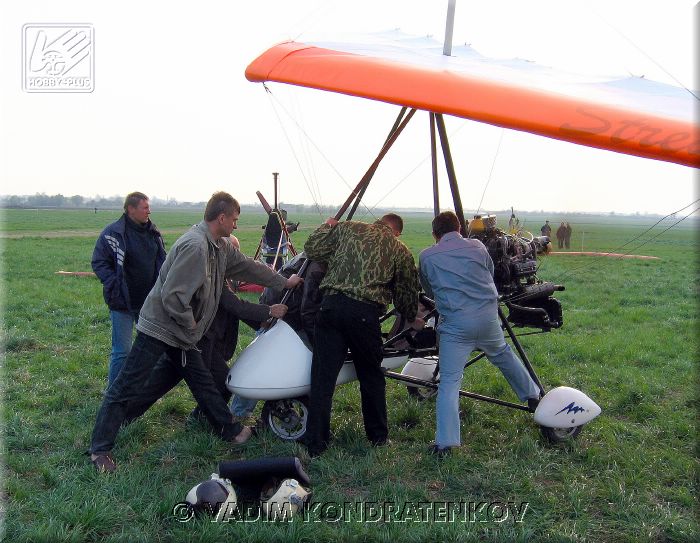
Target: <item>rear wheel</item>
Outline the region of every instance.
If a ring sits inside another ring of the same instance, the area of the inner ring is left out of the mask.
[[[414,378],[417,382],[410,382],[406,385],[408,395],[420,401],[423,401],[434,398],[437,394],[438,390],[430,386],[421,386],[421,383],[429,383],[437,385],[439,378],[437,357],[433,356],[425,358],[416,358],[409,360],[400,373],[404,376]]]
[[[583,427],[582,425],[566,428],[555,428],[540,426],[541,433],[550,443],[555,444],[571,441],[577,438]]]
[[[298,398],[266,401],[262,411],[262,420],[267,427],[277,436],[284,440],[296,440],[302,437],[306,431],[306,425],[308,417],[308,396]]]

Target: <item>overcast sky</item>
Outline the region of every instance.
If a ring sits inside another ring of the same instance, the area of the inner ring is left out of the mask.
[[[281,199],[286,202],[339,204],[375,157],[400,108],[386,104],[282,85],[270,85],[272,96],[244,78],[245,66],[270,45],[291,38],[303,41],[321,33],[382,31],[395,28],[443,41],[447,0],[354,0],[350,2],[311,0],[164,2],[13,1],[0,6],[0,80],[2,88],[0,116],[2,194],[123,195],[136,189],[156,197],[195,201],[206,200],[214,190],[228,190],[244,203],[257,202],[256,189],[272,198],[272,171],[280,171]],[[505,58],[518,57],[571,71],[616,76],[638,75],[672,84],[693,88],[694,23],[699,17],[696,2],[686,0],[632,1],[457,0],[454,43],[468,43],[484,55]],[[491,210],[511,207],[522,210],[648,212],[667,213],[683,207],[697,197],[697,175],[686,167],[597,150],[455,118],[446,119],[465,209]],[[94,34],[94,91],[90,93],[28,93],[22,89],[22,35],[26,23],[91,23]],[[425,207],[432,206],[427,113],[415,118],[382,164],[365,199],[368,206]],[[447,181],[442,173],[442,203],[448,205]]]

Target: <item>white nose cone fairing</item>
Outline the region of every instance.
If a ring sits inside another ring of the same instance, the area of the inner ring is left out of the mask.
[[[549,391],[541,400],[534,414],[534,420],[538,425],[554,428],[569,428],[582,425],[597,417],[601,412],[601,408],[583,392],[573,388],[562,386]]]
[[[257,337],[240,355],[229,372],[226,383],[228,389],[233,393],[246,398],[269,400],[291,398],[306,395],[309,390],[312,353],[288,324],[280,320],[271,329]]]
[[[240,355],[229,372],[226,382],[227,388],[233,393],[249,399],[264,400],[273,400],[293,398],[309,394],[312,353],[304,344],[294,330],[285,321],[278,321],[271,329],[256,338]],[[356,379],[355,368],[351,361],[346,361],[340,372],[336,384],[342,384]],[[409,357],[404,354],[399,356],[385,357],[381,365],[388,369],[394,369],[404,364]]]

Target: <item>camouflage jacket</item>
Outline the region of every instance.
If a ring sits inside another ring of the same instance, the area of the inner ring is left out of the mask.
[[[413,257],[409,249],[393,235],[391,228],[380,221],[370,224],[352,221],[346,221],[331,227],[325,224],[321,226],[310,235],[304,247],[304,251],[309,259],[328,263],[328,272],[319,287],[326,293],[335,291],[357,300],[376,303],[385,306],[392,302],[398,311],[410,321],[414,319],[416,315],[420,285]]]

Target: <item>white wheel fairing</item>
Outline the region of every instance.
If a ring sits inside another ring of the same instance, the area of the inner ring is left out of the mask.
[[[545,427],[562,429],[571,428],[585,424],[601,414],[601,408],[583,392],[570,387],[561,386],[550,391],[541,399],[537,408],[534,413],[534,419],[537,424]]]
[[[356,371],[352,361],[348,360],[344,364],[340,372],[335,386],[350,382],[357,379]],[[383,359],[381,366],[387,370],[395,369],[405,364],[408,359],[408,355],[404,354],[399,355],[388,356]]]
[[[402,375],[413,377],[426,381],[433,381],[433,374],[438,360],[422,358],[412,358],[405,366],[401,372]],[[408,383],[406,387],[420,388],[420,385]]]

